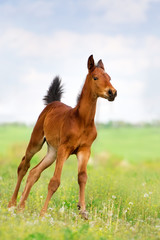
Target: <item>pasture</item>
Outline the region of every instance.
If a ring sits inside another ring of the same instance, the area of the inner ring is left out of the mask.
[[[32,127],[28,127],[21,125],[4,125],[0,127],[0,240],[6,240],[15,239],[19,240],[23,239],[28,240],[34,239],[39,240],[64,239],[73,240],[77,239],[96,240],[115,239],[113,240],[130,239],[160,239],[160,133],[160,127],[131,127],[109,128],[98,126],[98,136],[92,147],[92,151],[91,158],[88,165],[88,179],[86,189],[86,203],[89,214],[89,221],[81,219],[77,207],[78,198],[77,167],[77,161],[75,156],[70,157],[65,163],[62,174],[61,184],[59,188],[52,198],[49,205],[49,209],[45,217],[40,218],[39,214],[47,194],[48,182],[53,175],[55,164],[43,172],[40,179],[33,187],[26,204],[26,210],[22,213],[17,213],[15,207],[8,210],[7,206],[14,189],[17,177],[17,168],[23,155],[30,137]],[[45,147],[38,154],[34,156],[31,162],[31,167],[35,166],[42,158],[45,155],[46,149]],[[18,197],[18,202],[24,187],[27,175],[25,176]]]

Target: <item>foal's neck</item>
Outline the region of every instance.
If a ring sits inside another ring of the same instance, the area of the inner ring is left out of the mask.
[[[91,78],[90,80],[88,75],[87,74],[86,80],[82,89],[82,91],[77,104],[76,109],[78,112],[79,117],[82,119],[86,126],[94,122],[94,120],[96,109],[97,97],[94,93],[91,86]]]

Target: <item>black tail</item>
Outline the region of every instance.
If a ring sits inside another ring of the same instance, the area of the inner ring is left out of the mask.
[[[52,102],[55,101],[60,101],[61,99],[62,94],[63,92],[63,88],[61,84],[61,79],[60,81],[59,77],[55,77],[52,82],[47,92],[47,93],[46,97],[45,95],[43,99],[45,103],[45,105],[47,105]]]

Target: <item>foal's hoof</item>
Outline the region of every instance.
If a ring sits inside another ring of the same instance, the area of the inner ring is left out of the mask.
[[[8,206],[9,207],[7,208],[16,207],[16,201],[9,201]]]
[[[40,217],[44,217],[46,213],[46,211],[42,208],[42,209],[40,213]]]
[[[78,203],[77,206],[78,210],[82,209],[81,208],[81,207]]]
[[[20,205],[20,203],[17,207],[17,213],[22,213],[24,211],[25,207],[25,205]]]
[[[88,220],[88,212],[86,211],[80,211],[80,213],[79,213],[84,220]]]

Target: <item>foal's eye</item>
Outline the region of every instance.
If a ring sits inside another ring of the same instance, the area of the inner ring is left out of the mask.
[[[94,80],[98,80],[98,77],[93,77]]]

